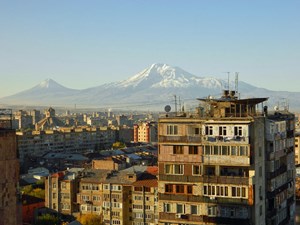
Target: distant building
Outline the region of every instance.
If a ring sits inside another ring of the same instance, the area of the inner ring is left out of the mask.
[[[32,128],[33,126],[33,117],[26,112],[27,111],[20,110],[16,112],[14,118],[16,126],[16,127],[13,128],[18,129]]]
[[[46,109],[45,115],[46,117],[38,122],[36,124],[36,130],[40,131],[41,130],[49,130],[56,129],[60,127],[64,127],[65,125],[64,123],[57,118],[55,114],[55,110],[51,107],[47,110]]]
[[[135,124],[134,127],[134,142],[144,142],[146,143],[157,142],[157,123],[155,122],[140,122],[139,124]]]
[[[133,136],[134,138],[134,129],[129,127],[119,127],[117,130],[117,140],[124,143],[128,143],[133,141],[134,140]]]
[[[126,168],[126,160],[125,158],[117,157],[109,157],[102,159],[98,159],[92,160],[92,168],[95,169],[100,169],[105,170],[103,169],[110,170],[114,170],[118,171]]]
[[[119,126],[129,125],[128,124],[128,117],[124,115],[117,115],[116,118],[118,125]]]
[[[39,157],[43,156],[46,152],[61,152],[68,153],[75,152],[82,153],[86,151],[91,151],[101,149],[109,148],[115,142],[116,138],[116,131],[108,128],[92,128],[88,127],[68,128],[63,127],[56,130],[35,131],[21,132],[17,132],[17,138],[21,165],[27,156],[34,156]]]

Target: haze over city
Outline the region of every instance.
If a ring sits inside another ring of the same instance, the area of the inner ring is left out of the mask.
[[[299,25],[300,17],[298,10],[300,5],[299,1],[230,1],[129,1],[123,2],[117,1],[11,1],[0,2],[0,26],[1,30],[0,45],[1,86],[0,97],[7,96],[32,87],[48,77],[69,88],[82,89],[115,81],[125,80],[153,63],[165,63],[183,68],[196,76],[210,76],[227,79],[227,72],[239,72],[240,79],[250,84],[272,90],[299,91],[298,77],[300,70],[298,60],[300,56]]]

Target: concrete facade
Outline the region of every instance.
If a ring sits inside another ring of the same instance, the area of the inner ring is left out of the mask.
[[[237,99],[234,94],[225,91],[223,96],[219,99],[200,99],[205,107],[193,114],[182,113],[175,115],[168,115],[159,119],[159,151],[158,155],[159,175],[158,185],[159,199],[159,225],[178,224],[254,224],[258,225],[293,224],[293,219],[295,202],[293,193],[294,187],[294,179],[293,174],[294,166],[290,159],[294,157],[292,141],[293,137],[293,127],[282,126],[282,132],[290,135],[281,137],[282,143],[281,148],[271,151],[268,137],[273,135],[268,128],[268,124],[274,120],[284,124],[291,124],[295,116],[287,112],[275,115],[268,115],[266,107],[262,113],[256,110],[258,104],[264,102],[267,98],[245,99]],[[272,171],[270,166],[275,161],[278,166]],[[269,184],[277,183],[272,190]],[[276,158],[272,158],[272,154],[278,154]]]

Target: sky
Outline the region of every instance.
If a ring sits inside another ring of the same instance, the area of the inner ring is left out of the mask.
[[[239,80],[256,86],[273,90],[300,91],[300,1],[260,0],[245,1],[235,0],[134,0],[121,1],[117,0],[104,1],[100,0],[25,0],[1,0],[0,8],[0,97],[8,96],[30,88],[49,78],[68,88],[83,89],[100,85],[106,83],[124,80],[136,74],[154,63],[164,63],[182,68],[188,72],[201,77],[213,77],[227,79],[227,71],[234,77],[234,73],[239,71]]]

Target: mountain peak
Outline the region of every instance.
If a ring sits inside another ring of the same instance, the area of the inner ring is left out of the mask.
[[[61,85],[52,79],[50,78],[48,78],[38,84],[36,87],[46,89],[52,89],[61,88],[65,88],[65,87]]]

